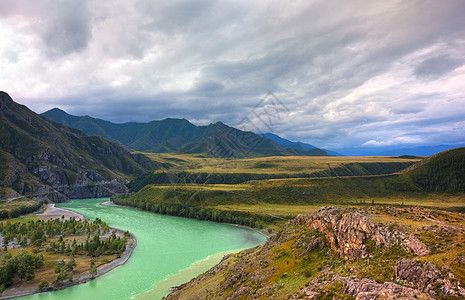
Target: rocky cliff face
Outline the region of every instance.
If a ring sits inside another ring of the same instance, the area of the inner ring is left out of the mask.
[[[465,278],[465,256],[456,253],[465,253],[464,233],[465,217],[461,214],[433,211],[419,208],[381,207],[372,206],[359,209],[345,209],[330,207],[323,208],[312,214],[299,216],[290,222],[284,230],[271,237],[264,245],[225,257],[221,263],[207,272],[180,287],[166,298],[171,299],[354,299],[442,299],[448,297],[452,299],[464,299],[465,293],[462,283]],[[375,219],[382,219],[384,224],[376,223]]]
[[[5,92],[0,92],[0,186],[11,188],[21,194],[40,200],[62,201],[68,198],[84,198],[109,196],[113,194],[127,191],[126,184],[131,177],[143,174],[148,170],[158,167],[146,157],[139,154],[135,156],[119,145],[94,136],[87,136],[81,132],[46,120],[23,106],[16,103]]]
[[[334,207],[325,207],[312,214],[297,216],[294,222],[300,225],[304,225],[311,230],[315,230],[321,232],[329,243],[332,249],[338,253],[343,259],[350,260],[365,258],[368,256],[368,250],[366,244],[370,240],[375,242],[376,246],[383,246],[390,247],[396,244],[402,245],[407,251],[412,252],[417,255],[425,255],[429,253],[429,249],[412,234],[406,235],[398,231],[393,231],[383,226],[377,225],[359,212],[349,212],[343,209]]]

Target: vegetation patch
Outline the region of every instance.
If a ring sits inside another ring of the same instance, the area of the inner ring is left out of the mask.
[[[38,210],[43,206],[43,202],[39,202],[28,199],[24,197],[19,198],[11,201],[0,201],[0,220],[11,218],[16,218],[22,215],[28,214],[34,212]]]
[[[7,289],[11,287],[30,288],[35,286],[39,291],[51,288],[59,288],[63,282],[72,282],[74,278],[85,271],[89,271],[95,275],[98,265],[108,262],[118,257],[125,251],[129,233],[125,233],[124,236],[117,236],[115,231],[110,232],[110,227],[104,222],[97,218],[93,223],[87,220],[63,219],[57,219],[45,221],[29,219],[16,219],[0,222],[0,237],[2,249],[0,253],[0,285]]]

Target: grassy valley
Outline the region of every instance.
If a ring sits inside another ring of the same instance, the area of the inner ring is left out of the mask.
[[[281,156],[237,159],[213,158],[207,158],[196,155],[176,154],[163,154],[143,153],[163,167],[137,178],[131,182],[130,187],[133,192],[137,191],[149,184],[238,184],[253,180],[328,177],[377,175],[394,173],[402,170],[420,161],[421,157],[336,157],[322,156],[316,157],[294,156]]]
[[[460,298],[465,296],[465,241],[463,237],[465,200],[463,183],[465,148],[457,148],[423,159],[416,157],[366,157],[362,158],[332,157],[309,158],[277,157],[231,160],[208,159],[183,155],[149,155],[154,161],[171,165],[166,169],[152,174],[166,173],[173,183],[149,184],[130,194],[113,198],[114,202],[164,214],[245,225],[258,228],[273,235],[265,245],[226,257],[219,265],[178,288],[167,299],[207,298],[212,299],[299,299],[303,298],[328,299],[351,299],[363,297],[374,299],[379,296],[418,298]],[[198,183],[202,181],[176,180],[182,171],[186,178],[205,179],[198,174],[209,174],[213,179],[217,174],[242,175],[272,175],[278,178],[246,181],[238,183]],[[362,177],[355,173],[333,176],[334,171],[348,170],[348,166],[365,172]],[[391,165],[404,162],[409,162],[405,169],[389,172]],[[320,175],[308,178],[297,178],[303,172]],[[294,174],[296,178],[279,178],[279,174]],[[367,166],[371,166],[378,173],[369,174]]]
[[[399,174],[392,175],[379,175],[399,171],[419,162],[422,158],[414,157],[270,157],[243,159],[228,159],[206,158],[191,155],[147,154],[151,159],[168,167],[136,179],[130,185],[135,193],[113,197],[114,202],[156,212],[219,221],[224,219],[229,222],[262,227],[278,228],[273,224],[280,224],[298,214],[316,210],[321,206],[332,204],[348,206],[376,203],[411,204],[415,202],[427,200],[430,196],[408,178]],[[217,217],[218,214],[228,215],[228,217]],[[432,197],[430,203],[437,203]],[[233,216],[238,216],[235,222]]]

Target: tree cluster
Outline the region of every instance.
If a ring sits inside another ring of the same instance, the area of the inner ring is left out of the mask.
[[[66,243],[61,236],[57,242],[52,241],[46,249],[47,252],[65,254],[69,255],[84,254],[89,255],[93,257],[98,257],[104,255],[121,254],[126,250],[127,236],[123,238],[117,237],[114,230],[109,237],[105,239],[100,238],[99,234],[96,234],[91,238],[89,234],[85,242],[77,243],[75,238],[71,243]]]
[[[14,278],[17,278],[27,280],[32,280],[35,275],[35,270],[41,267],[44,263],[44,259],[41,253],[38,254],[28,253],[24,251],[20,251],[17,255],[14,256],[10,253],[6,253],[3,258],[0,264],[0,285],[4,287],[9,286]]]
[[[37,202],[36,204],[30,205],[29,206],[23,205],[20,206],[9,210],[0,210],[0,220],[19,217],[19,216],[31,213],[38,210],[38,209],[42,207],[43,203],[44,202]]]
[[[164,204],[152,203],[139,200],[140,201],[132,201],[126,198],[115,198],[111,200],[116,204],[126,205],[138,208],[142,210],[150,211],[156,213],[202,220],[243,225],[251,227],[260,227],[260,217],[246,212],[227,211],[197,206],[189,206],[178,204]],[[262,219],[265,221],[270,221],[268,220]]]
[[[432,158],[419,168],[411,172],[411,177],[416,184],[426,192],[447,193],[461,193],[465,192],[465,148],[460,148],[444,153],[438,157]]]
[[[22,247],[30,245],[35,246],[40,246],[45,242],[47,237],[52,237],[82,234],[97,234],[109,232],[110,228],[105,222],[97,218],[94,222],[90,222],[87,220],[76,220],[72,218],[68,220],[63,220],[57,219],[45,221],[41,220],[24,222],[25,223],[18,222],[14,223],[8,222],[0,222],[0,233],[4,234],[3,241],[3,246],[6,251],[7,244],[15,238]]]

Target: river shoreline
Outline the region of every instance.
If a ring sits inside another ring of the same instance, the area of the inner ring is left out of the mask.
[[[50,292],[52,291],[64,289],[68,287],[88,282],[95,279],[124,264],[128,261],[137,245],[137,239],[131,232],[126,248],[120,258],[117,258],[107,263],[97,266],[97,275],[91,276],[89,271],[86,271],[80,274],[76,275],[76,278],[73,278],[73,282],[68,282],[40,291],[36,287],[32,288],[28,287],[15,289],[15,287],[7,289],[0,295],[0,299],[8,299],[40,293]],[[83,215],[67,209],[59,208],[55,207],[55,204],[48,204],[46,209],[42,212],[34,213],[40,220],[49,220],[64,217],[64,219],[75,218],[81,220],[86,219]],[[116,231],[116,236],[123,236],[126,231],[116,228],[110,227],[110,229]]]
[[[256,232],[266,237],[266,238],[270,238],[273,234],[268,233],[265,229],[260,229],[238,224],[222,222],[218,222],[207,220],[200,220],[202,221],[228,225],[240,228],[251,230]],[[111,200],[110,200],[100,203],[102,205],[117,207],[133,209],[151,213],[158,214],[157,213],[140,209],[135,207],[130,206],[126,206],[113,203]],[[186,218],[184,217],[179,217],[182,218]],[[178,217],[180,216],[176,216],[174,217]],[[192,218],[188,218],[186,219],[190,219]],[[171,215],[166,215],[169,216]]]

